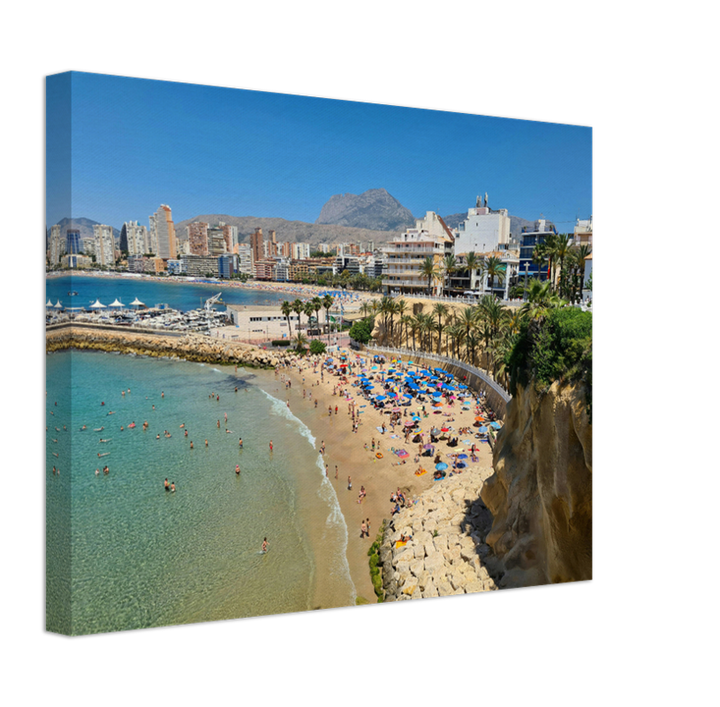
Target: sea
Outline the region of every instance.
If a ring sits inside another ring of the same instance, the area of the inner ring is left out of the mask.
[[[69,350],[46,355],[46,547],[48,628],[76,635],[264,615],[352,605],[357,597],[346,558],[348,532],[333,485],[328,481],[313,433],[285,406],[284,387],[274,372],[102,352]],[[74,279],[74,289],[92,288],[92,280]],[[264,538],[268,540],[268,553],[261,553]],[[165,478],[177,490],[165,491]],[[131,288],[130,297],[147,295]]]

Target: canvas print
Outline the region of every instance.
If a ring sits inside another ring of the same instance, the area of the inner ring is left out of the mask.
[[[592,579],[592,132],[590,127],[74,72],[46,79],[46,629],[56,633],[78,635],[474,593],[492,603],[493,591]]]

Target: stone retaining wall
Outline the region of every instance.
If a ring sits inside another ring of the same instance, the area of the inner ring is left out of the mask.
[[[247,344],[229,341],[211,339],[202,335],[188,334],[182,336],[126,330],[114,331],[75,324],[71,324],[46,331],[46,348],[48,352],[67,349],[114,351],[159,357],[163,356],[207,363],[234,364],[259,368],[273,368],[285,358],[286,352],[269,351]]]

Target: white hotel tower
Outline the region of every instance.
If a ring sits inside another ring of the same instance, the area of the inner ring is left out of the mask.
[[[491,210],[488,206],[488,198],[486,192],[483,204],[479,195],[476,200],[476,207],[468,209],[468,215],[465,221],[459,224],[455,234],[455,255],[473,252],[479,254],[492,252],[507,249],[510,241],[510,220],[507,209]]]

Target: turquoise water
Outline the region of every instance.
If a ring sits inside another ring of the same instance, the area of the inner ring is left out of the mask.
[[[80,634],[296,611],[354,603],[355,594],[345,557],[347,531],[333,488],[325,478],[311,432],[272,393],[277,385],[272,372],[251,372],[233,368],[94,352],[70,351],[47,356],[47,572],[48,626]],[[176,493],[164,491],[164,478],[176,484]],[[270,552],[259,554],[264,536],[268,536]],[[71,380],[72,404],[68,404],[68,376]],[[69,616],[61,607],[70,598]],[[106,463],[110,474],[101,473]]]

